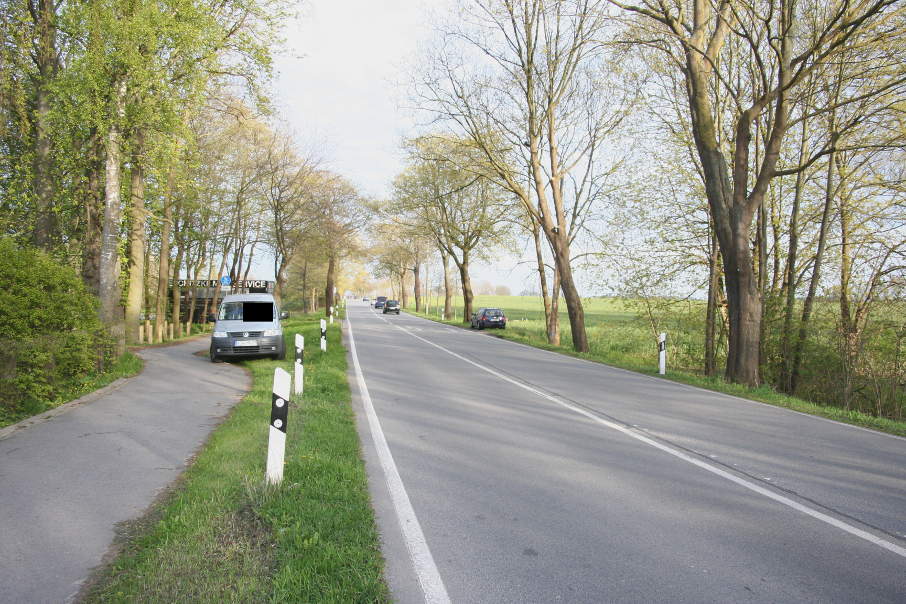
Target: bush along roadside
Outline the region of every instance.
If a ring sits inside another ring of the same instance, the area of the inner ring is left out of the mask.
[[[698,374],[671,368],[668,361],[667,373],[663,376],[658,375],[656,350],[652,349],[651,364],[643,367],[635,358],[621,357],[617,352],[606,355],[591,353],[577,353],[571,349],[568,338],[563,339],[564,344],[553,346],[546,341],[543,332],[521,329],[517,325],[509,324],[506,330],[495,330],[491,335],[534,347],[609,365],[706,389],[789,409],[800,412],[901,436],[906,436],[906,423],[832,406],[819,404],[779,393],[768,386],[754,388],[727,382],[719,377],[708,377]],[[468,330],[470,324],[457,320],[442,320],[435,316],[407,310],[410,314]]]
[[[117,359],[111,355],[112,346],[98,318],[98,300],[85,287],[75,270],[60,263],[41,250],[20,246],[8,239],[0,238],[0,319],[0,428],[52,409],[119,379],[141,371],[142,361],[128,352]]]
[[[91,602],[253,602],[389,602],[389,594],[383,579],[383,563],[346,379],[346,359],[338,324],[328,327],[328,352],[322,353],[318,347],[320,315],[308,315],[283,322],[288,352],[286,361],[258,360],[242,363],[253,375],[253,388],[217,429],[178,482],[143,518],[122,529],[119,554],[84,590],[82,601]],[[292,373],[294,333],[302,333],[306,341],[304,395],[289,407],[285,472],[282,484],[276,487],[265,485],[265,466],[274,368],[281,367]]]

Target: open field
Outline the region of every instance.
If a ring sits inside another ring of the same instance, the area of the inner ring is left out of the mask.
[[[214,433],[174,489],[143,518],[124,529],[121,552],[97,578],[82,600],[92,602],[384,602],[390,599],[383,578],[383,565],[346,378],[346,358],[337,323],[328,328],[328,353],[318,350],[318,314],[284,321],[287,350],[292,351],[295,332],[303,333],[307,343],[304,396],[290,405],[284,483],[277,488],[264,486],[264,475],[273,372],[279,366],[291,371],[293,358],[289,351],[285,362],[266,359],[243,362],[253,377],[252,389]]]
[[[660,319],[656,329],[644,317],[644,310],[640,303],[626,300],[594,298],[585,300],[586,326],[590,349],[588,354],[576,354],[572,349],[568,318],[562,298],[560,312],[561,346],[551,346],[546,341],[542,302],[539,297],[515,296],[476,296],[473,308],[498,307],[505,310],[509,321],[505,330],[490,330],[494,335],[530,345],[649,374],[657,373],[657,348],[656,333],[662,331],[668,333],[668,367],[667,378],[689,384],[891,433],[906,436],[906,422],[879,417],[856,410],[821,404],[779,393],[768,385],[753,389],[725,382],[721,377],[709,378],[703,375],[701,358],[704,344],[704,321],[701,301],[689,301],[678,304],[668,313],[659,313]],[[823,388],[838,387],[839,381],[828,381],[822,372],[834,372],[823,365],[814,369],[811,378],[814,383],[821,383]],[[456,320],[444,321],[451,324],[467,327],[462,321],[462,297],[455,297]],[[438,303],[442,306],[443,300],[433,297],[427,317],[440,321]],[[412,299],[407,312],[412,312]]]

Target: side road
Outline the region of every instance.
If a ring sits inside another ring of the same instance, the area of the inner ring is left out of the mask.
[[[250,380],[243,369],[229,364],[211,364],[206,357],[193,354],[208,347],[207,337],[174,346],[144,349],[138,353],[145,362],[144,372],[85,404],[76,405],[64,413],[22,429],[0,441],[0,581],[0,600],[12,602],[62,602],[73,598],[92,568],[98,565],[114,539],[116,524],[139,516],[162,490],[184,470],[187,462],[217,424],[249,389]]]

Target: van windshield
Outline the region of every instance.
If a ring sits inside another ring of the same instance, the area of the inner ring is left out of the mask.
[[[252,322],[273,322],[274,318],[274,304],[271,302],[229,302],[221,305],[218,320]]]

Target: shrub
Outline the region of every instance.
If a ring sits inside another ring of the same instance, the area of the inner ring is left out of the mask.
[[[87,291],[75,271],[55,261],[44,252],[31,248],[20,248],[12,240],[0,239],[0,320],[0,413],[13,416],[24,411],[40,411],[45,404],[53,401],[74,384],[94,372],[109,359],[110,347],[98,318],[96,298]]]

